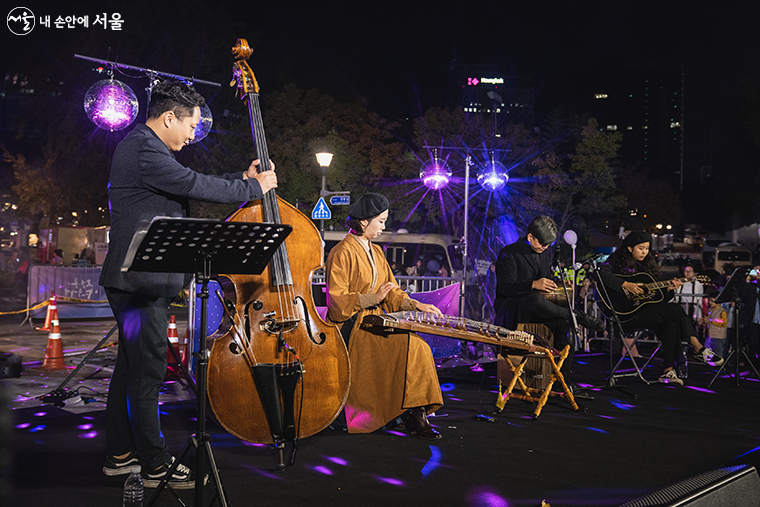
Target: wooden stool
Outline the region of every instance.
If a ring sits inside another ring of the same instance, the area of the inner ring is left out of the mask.
[[[538,403],[533,415],[534,419],[538,418],[549,396],[561,397],[567,399],[574,410],[579,410],[578,406],[560,371],[561,367],[569,353],[569,345],[560,353],[558,363],[555,363],[554,358],[549,349],[541,349],[546,352],[529,353],[518,355],[511,353],[504,355],[500,352],[498,356],[497,369],[497,377],[500,387],[500,394],[496,404],[499,411],[503,409],[508,399],[515,398]],[[527,323],[520,323],[517,330],[528,332],[541,336],[552,343],[553,335],[543,324]],[[552,386],[558,381],[562,391],[551,391]],[[520,389],[524,394],[512,392],[515,388]],[[502,385],[507,385],[506,389],[502,394],[501,389]],[[521,379],[524,372],[527,380]]]

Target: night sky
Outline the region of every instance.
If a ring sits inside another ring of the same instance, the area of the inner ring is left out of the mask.
[[[90,24],[98,12],[120,12],[125,23],[122,32],[93,27],[57,30],[38,25],[31,34],[21,37],[4,30],[1,69],[5,72],[33,64],[84,90],[97,79],[85,64],[73,60],[73,52],[196,77],[225,84],[220,90],[199,89],[204,95],[229,93],[230,48],[237,37],[246,37],[255,49],[251,62],[264,92],[292,81],[302,88],[314,87],[341,100],[365,97],[373,110],[390,119],[416,117],[431,106],[446,105],[451,63],[498,64],[510,75],[531,77],[536,87],[536,121],[560,106],[571,109],[592,93],[599,78],[615,67],[656,63],[685,65],[686,160],[698,165],[713,163],[719,171],[723,140],[739,81],[760,68],[760,36],[756,27],[758,15],[746,9],[747,2],[657,1],[598,1],[338,2],[195,2],[169,3],[138,1],[127,7],[121,2],[72,2],[55,4],[25,0],[36,15],[90,14]]]

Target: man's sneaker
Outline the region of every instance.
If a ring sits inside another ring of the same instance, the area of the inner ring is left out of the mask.
[[[699,361],[707,364],[711,366],[719,366],[723,364],[724,360],[723,358],[714,353],[712,349],[705,347],[699,352],[695,352],[694,357]]]
[[[167,481],[167,485],[174,489],[194,489],[195,485],[195,474],[186,466],[182,464],[178,464],[172,475]],[[156,488],[165,477],[175,459],[173,456],[170,460],[157,469],[152,471],[143,470],[141,473],[143,479],[144,487],[149,488]],[[204,478],[204,486],[208,478],[207,474]]]
[[[683,386],[683,382],[677,375],[675,369],[672,369],[667,372],[662,374],[658,379],[660,383],[666,384],[670,384],[679,386]]]
[[[107,456],[102,470],[105,475],[110,476],[129,475],[131,472],[131,465],[139,465],[137,455],[135,451],[131,451],[125,458],[116,458],[112,456]]]

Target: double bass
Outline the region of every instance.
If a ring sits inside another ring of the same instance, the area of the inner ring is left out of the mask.
[[[323,244],[317,228],[309,218],[278,196],[272,188],[261,200],[245,203],[229,217],[228,221],[283,223],[292,225],[293,231],[277,251],[267,268],[259,275],[222,275],[219,280],[228,316],[223,323],[230,329],[214,341],[209,357],[208,394],[210,405],[219,423],[232,434],[245,441],[283,446],[285,442],[307,437],[319,432],[336,419],[345,404],[350,383],[350,368],[347,349],[337,326],[325,323],[317,313],[312,294],[312,273],[323,265]],[[252,52],[245,39],[239,39],[232,51],[236,60],[233,72],[238,93],[248,106],[257,158],[260,160],[259,171],[271,170],[259,103],[259,87],[247,61]]]

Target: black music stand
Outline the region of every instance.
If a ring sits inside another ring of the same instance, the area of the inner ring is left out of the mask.
[[[292,230],[290,225],[266,223],[224,222],[216,220],[160,217],[141,223],[132,240],[121,271],[131,271],[177,273],[193,273],[202,284],[201,299],[200,348],[194,355],[197,361],[197,433],[189,437],[187,444],[149,500],[148,507],[154,503],[179,464],[193,446],[196,450],[196,462],[195,503],[197,507],[203,505],[204,475],[204,457],[208,458],[221,507],[226,507],[227,503],[210,444],[205,422],[206,413],[208,357],[207,344],[207,304],[209,295],[208,282],[212,276],[220,273],[239,274],[259,274],[266,268],[275,252]]]
[[[736,354],[735,363],[735,383],[738,387],[740,378],[740,362],[739,351],[744,356],[745,360],[756,376],[760,379],[760,375],[745,350],[747,344],[740,341],[739,324],[739,316],[744,306],[738,293],[738,288],[745,280],[751,269],[751,266],[738,266],[730,277],[725,286],[715,299],[715,303],[722,303],[733,302],[734,322],[734,339],[733,348],[731,352],[714,376],[708,385],[709,388],[728,364],[731,358]]]

